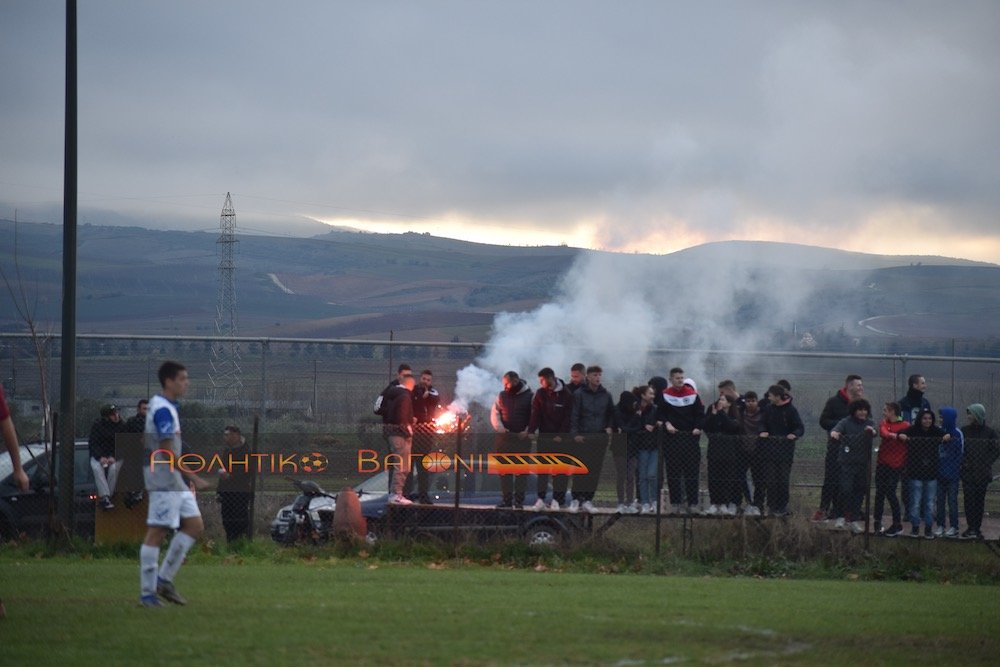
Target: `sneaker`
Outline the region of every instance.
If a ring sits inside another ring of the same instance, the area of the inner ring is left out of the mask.
[[[982,539],[982,535],[980,531],[973,529],[969,528],[961,534],[960,539],[969,540],[978,540]]]
[[[655,513],[655,507],[649,503],[645,503],[641,505],[640,510],[641,514],[650,514]]]
[[[744,516],[753,517],[761,517],[761,509],[754,505],[748,505],[744,512]]]
[[[739,508],[736,503],[730,503],[725,506],[724,510],[724,514],[731,516],[737,516],[738,512],[739,512]]]
[[[892,525],[884,531],[883,536],[888,537],[896,537],[901,534],[903,529],[901,525]]]
[[[99,499],[99,504],[101,509],[107,511],[113,509],[115,506],[111,500],[109,496],[105,496]]]
[[[698,505],[693,504],[689,504],[686,509],[686,514],[697,515],[701,514],[701,511]]]
[[[159,608],[164,606],[163,604],[156,595],[145,595],[140,598],[139,604],[143,607]]]
[[[935,539],[936,535],[935,534],[936,531],[932,531],[929,527],[925,529],[924,538],[930,540],[931,540]]]
[[[429,495],[425,494],[419,494],[416,500],[417,503],[427,505],[434,505],[433,499]]]
[[[619,514],[623,514],[627,513],[627,508],[625,504],[618,504],[616,510]]]
[[[536,512],[544,510],[546,506],[544,499],[538,498],[535,503],[531,506],[531,510]]]
[[[832,526],[834,530],[842,530],[846,527],[846,523],[844,517],[838,517]]]
[[[811,522],[815,523],[819,523],[824,521],[828,519],[827,511],[820,509],[813,514],[811,518]]]
[[[592,502],[588,500],[581,505],[581,509],[588,513],[593,514],[597,513],[597,509]]]
[[[851,532],[854,534],[859,534],[864,533],[865,528],[863,522],[859,521],[852,521],[849,527]]]
[[[579,501],[574,499],[570,503],[567,509],[570,513],[576,513],[580,510],[580,505]]]
[[[719,514],[720,510],[718,506],[712,503],[704,512],[705,515],[710,516],[714,516]]]
[[[523,510],[524,506],[523,502],[519,501],[515,501],[513,505],[513,508],[517,510]]]
[[[873,533],[877,535],[880,535],[884,533],[883,529],[880,523],[877,522],[873,524]]]
[[[157,594],[165,600],[180,605],[186,605],[186,601],[176,590],[173,583],[158,578],[157,583]]]
[[[395,494],[390,494],[388,501],[390,504],[404,506],[411,505],[414,503],[404,496]]]
[[[944,530],[942,526],[938,526],[934,528],[933,532],[933,536],[936,537],[942,537],[944,534]]]
[[[494,507],[497,509],[513,509],[514,505],[512,501],[508,500],[503,500]]]
[[[957,528],[951,527],[945,531],[944,536],[946,538],[956,538],[959,536]]]
[[[633,503],[625,506],[625,514],[638,514],[640,510],[639,506],[637,502],[633,502]]]
[[[914,526],[909,534],[909,537],[914,538],[919,538],[920,536],[919,528],[915,526]]]
[[[554,499],[550,501],[549,508],[551,510],[556,511],[560,509],[560,505],[559,502]]]

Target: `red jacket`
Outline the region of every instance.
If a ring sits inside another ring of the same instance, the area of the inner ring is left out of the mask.
[[[878,452],[877,463],[896,469],[901,469],[905,465],[907,448],[906,442],[899,440],[897,435],[911,426],[908,422],[903,420],[892,422],[883,420],[880,424],[879,431],[881,439],[881,445]]]

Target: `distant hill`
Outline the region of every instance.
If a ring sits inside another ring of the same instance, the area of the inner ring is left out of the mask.
[[[375,234],[336,229],[312,238],[241,236],[236,256],[237,295],[240,332],[249,335],[330,337],[385,337],[392,328],[402,338],[481,340],[486,338],[495,312],[533,309],[556,295],[563,276],[584,250],[566,247],[529,247],[485,245],[418,234]],[[801,327],[844,327],[851,336],[891,336],[912,331],[916,321],[927,334],[939,337],[985,338],[1000,330],[1000,266],[951,258],[884,256],[781,243],[731,241],[707,244],[659,257],[620,255],[622,262],[639,256],[654,266],[671,266],[694,272],[709,272],[721,262],[739,262],[756,271],[809,271],[823,288],[802,316]],[[78,315],[80,332],[192,334],[212,333],[218,284],[216,234],[83,225],[79,229]],[[38,303],[40,320],[58,322],[61,286],[61,226],[23,222],[17,227],[21,268]],[[0,220],[0,263],[10,268],[14,236],[13,222]],[[0,294],[0,329],[20,328],[6,292]],[[744,315],[753,317],[757,305],[748,301]]]

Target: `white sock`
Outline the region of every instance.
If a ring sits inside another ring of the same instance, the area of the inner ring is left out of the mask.
[[[151,546],[143,544],[140,549],[140,587],[142,596],[152,596],[156,594],[157,571],[160,551],[159,547]]]
[[[195,544],[195,539],[190,536],[186,533],[180,531],[175,534],[171,541],[159,572],[159,578],[168,582],[172,582],[184,559],[188,551]]]

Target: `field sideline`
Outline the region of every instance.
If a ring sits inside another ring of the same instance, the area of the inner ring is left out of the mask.
[[[336,558],[286,563],[242,563],[237,559],[185,565],[176,583],[189,600],[187,608],[142,609],[136,605],[137,564],[124,559],[85,560],[0,558],[0,590],[9,614],[0,624],[0,653],[4,664],[101,664],[135,662],[147,664],[283,664],[306,660],[324,664],[515,664],[526,665],[583,664],[633,665],[707,661],[782,664],[910,663],[965,664],[995,662],[1000,643],[995,587],[908,583],[559,573],[444,563],[415,565]]]

